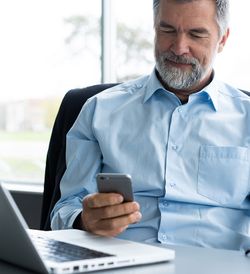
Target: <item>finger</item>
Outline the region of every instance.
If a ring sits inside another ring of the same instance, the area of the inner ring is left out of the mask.
[[[121,227],[113,230],[99,230],[94,232],[95,234],[108,237],[114,237],[118,235],[126,230],[128,226],[123,226],[125,227]]]
[[[95,216],[95,219],[106,219],[113,218],[130,214],[140,210],[140,207],[138,203],[136,202],[128,202],[126,203],[119,204],[117,205],[107,206],[105,207],[92,209],[93,211],[93,216]]]
[[[125,227],[129,225],[134,223],[139,222],[142,216],[140,212],[138,211],[135,212],[124,216],[123,216],[110,219],[104,219],[99,221],[95,223],[95,231],[111,231],[124,228]]]
[[[115,193],[94,193],[96,194],[89,195],[84,198],[83,202],[83,206],[91,208],[96,208],[114,205],[119,204],[123,202],[123,196],[119,194]]]

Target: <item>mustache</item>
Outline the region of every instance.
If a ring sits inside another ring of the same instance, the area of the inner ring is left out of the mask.
[[[199,63],[197,59],[193,57],[182,56],[178,56],[173,53],[169,52],[166,52],[162,54],[162,58],[166,61],[171,61],[177,63],[185,64],[189,64],[193,66],[195,66],[199,65]]]

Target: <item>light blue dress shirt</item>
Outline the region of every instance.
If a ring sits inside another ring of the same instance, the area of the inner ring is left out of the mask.
[[[215,79],[201,91],[189,96],[188,102],[184,104],[172,93],[164,89],[153,70],[151,75],[127,82],[104,91],[88,100],[67,136],[66,160],[67,169],[61,181],[61,198],[57,203],[51,215],[52,229],[63,229],[71,228],[76,217],[82,211],[82,200],[86,195],[97,191],[95,175],[99,172],[129,173],[132,177],[134,194],[141,207],[142,219],[139,223],[132,225],[118,237],[138,241],[188,245],[233,249],[239,249],[250,242],[250,173],[250,98],[238,90]]]

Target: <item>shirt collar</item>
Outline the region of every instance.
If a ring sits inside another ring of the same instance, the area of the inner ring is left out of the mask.
[[[150,74],[147,82],[145,88],[145,95],[143,101],[144,104],[156,91],[161,90],[165,90],[165,89],[160,82],[156,75],[156,73],[155,68],[151,74]]]
[[[189,96],[195,96],[200,95],[205,93],[207,95],[207,99],[212,101],[211,102],[215,110],[218,111],[218,105],[219,83],[215,76],[215,74],[213,71],[213,78],[211,82],[200,91],[195,93]],[[163,90],[167,92],[169,92],[169,91],[165,89],[159,80],[156,75],[156,70],[154,69],[152,73],[149,76],[145,89],[145,94],[143,102],[144,104],[156,91],[160,90]]]
[[[217,110],[218,112],[218,108],[219,102],[218,103],[219,97],[219,83],[215,76],[215,74],[213,71],[213,77],[212,81],[199,92],[196,93],[190,96],[195,96],[197,93],[197,95],[202,94],[206,94],[207,96],[207,100],[211,102],[216,112]]]

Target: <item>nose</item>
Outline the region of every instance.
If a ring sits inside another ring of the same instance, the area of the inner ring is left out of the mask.
[[[186,38],[184,34],[178,34],[173,41],[171,48],[172,52],[176,55],[182,56],[180,55],[188,54],[190,50],[189,47],[189,45],[187,37]]]

